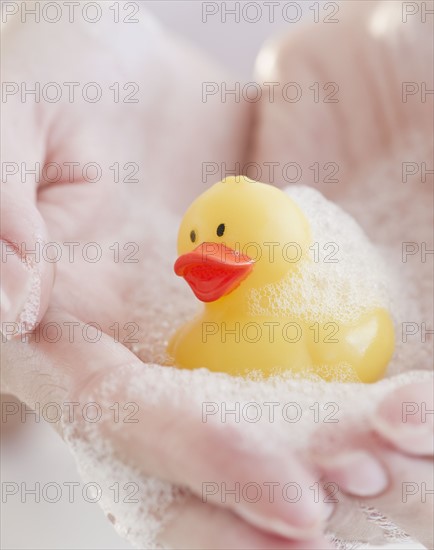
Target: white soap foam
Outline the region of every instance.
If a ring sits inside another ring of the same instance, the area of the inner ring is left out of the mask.
[[[182,490],[172,484],[152,477],[144,477],[135,469],[119,461],[109,443],[99,436],[97,443],[92,439],[86,441],[81,438],[76,438],[66,426],[65,436],[76,459],[80,476],[88,483],[92,483],[99,491],[99,504],[119,535],[127,539],[138,548],[161,549],[165,547],[158,543],[158,535],[163,527],[172,517],[170,509],[173,504],[183,500]]]
[[[380,255],[354,220],[335,204],[327,200],[315,189],[303,186],[292,186],[284,190],[298,205],[308,218],[312,234],[312,244],[309,248],[309,261],[300,261],[296,270],[292,270],[279,284],[271,284],[252,291],[250,308],[253,314],[285,316],[292,318],[301,318],[309,322],[351,322],[367,311],[376,307],[390,308],[390,277]]]
[[[149,409],[162,403],[168,404],[177,410],[180,418],[193,416],[223,430],[231,429],[237,432],[240,447],[247,452],[259,452],[271,457],[302,451],[314,436],[316,452],[342,445],[355,430],[364,431],[376,405],[393,389],[416,381],[431,380],[430,372],[412,371],[370,385],[354,383],[328,383],[320,379],[297,378],[290,376],[273,377],[266,380],[248,380],[223,374],[209,373],[205,368],[191,371],[156,365],[133,364],[122,368],[108,376],[97,393],[89,396],[87,401],[95,401],[103,407],[109,407],[115,395],[125,395],[124,385],[118,382],[127,378],[131,381],[127,399]],[[75,438],[73,432],[67,428],[65,435],[77,460],[79,471],[86,482],[97,482],[103,489],[102,507],[115,526],[118,532],[138,548],[165,548],[158,541],[158,534],[171,518],[174,503],[183,505],[183,499],[191,494],[185,489],[151,477],[146,477],[138,471],[120,462],[115,449],[101,437],[98,424],[87,424],[87,441]],[[122,499],[114,503],[111,487],[118,482],[121,491],[127,484],[136,486],[139,503],[133,504]],[[118,429],[130,429],[121,423]],[[238,411],[236,415],[224,411]]]

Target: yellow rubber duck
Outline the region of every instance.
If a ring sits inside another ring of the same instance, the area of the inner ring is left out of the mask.
[[[354,374],[352,379],[363,382],[375,382],[383,376],[394,349],[394,332],[392,320],[386,310],[378,307],[368,310],[351,324],[336,323],[334,338],[320,338],[304,318],[254,314],[250,306],[251,291],[267,284],[279,282],[301,263],[311,261],[308,251],[312,238],[308,221],[299,207],[284,192],[273,186],[257,182],[241,176],[227,178],[215,184],[196,199],[188,209],[181,223],[178,239],[178,257],[174,267],[176,274],[185,278],[198,299],[205,303],[205,307],[190,321],[178,329],[170,341],[167,352],[178,367],[191,369],[205,367],[211,371],[224,372],[234,375],[245,375],[253,371],[261,371],[265,376],[285,371],[315,373],[327,380],[340,379],[343,366]]]

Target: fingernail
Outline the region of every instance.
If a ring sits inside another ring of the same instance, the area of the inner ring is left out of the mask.
[[[308,539],[321,532],[321,524],[319,521],[317,525],[308,528],[301,528],[288,523],[282,520],[259,515],[249,508],[243,507],[236,510],[238,514],[249,523],[264,531],[278,535],[286,538],[303,540]]]
[[[370,454],[364,451],[353,451],[338,455],[325,459],[321,459],[320,466],[327,477],[327,481],[335,483],[342,491],[359,496],[374,496],[384,491],[388,485],[388,479],[386,471],[378,460]]]
[[[4,338],[8,340],[20,332],[20,327],[21,315],[24,310],[31,291],[32,278],[30,269],[17,253],[15,248],[9,243],[5,241],[1,241],[1,261],[0,265],[1,273],[1,331]]]

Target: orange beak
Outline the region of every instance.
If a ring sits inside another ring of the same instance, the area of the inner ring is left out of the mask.
[[[175,274],[184,277],[198,299],[204,302],[212,302],[233,291],[248,275],[252,270],[254,261],[246,255],[241,254],[222,244],[210,242],[204,242],[191,252],[180,256],[174,264]]]

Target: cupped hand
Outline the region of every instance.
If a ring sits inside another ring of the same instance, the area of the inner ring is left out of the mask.
[[[157,250],[176,238],[170,210],[181,211],[203,186],[202,161],[235,163],[243,153],[249,111],[244,104],[211,106],[202,102],[202,83],[226,77],[186,46],[165,34],[143,10],[136,25],[113,24],[109,5],[102,3],[103,17],[99,24],[20,22],[19,15],[6,24],[3,54],[3,73],[8,85],[4,109],[3,161],[8,166],[2,186],[2,238],[3,242],[2,291],[6,297],[2,310],[3,352],[3,386],[33,407],[57,403],[66,412],[57,427],[68,441],[86,440],[88,424],[83,419],[83,406],[93,400],[109,413],[97,424],[98,434],[91,442],[96,449],[98,438],[109,442],[117,459],[142,473],[184,487],[183,503],[170,502],[172,521],[157,538],[173,547],[268,548],[309,547],[312,542],[292,542],[299,539],[317,539],[318,546],[324,547],[321,524],[325,512],[304,502],[290,507],[283,500],[252,505],[230,499],[223,505],[219,499],[202,502],[202,483],[208,479],[228,483],[295,476],[300,484],[311,484],[313,472],[285,453],[271,459],[256,450],[243,450],[235,433],[203,423],[200,414],[191,414],[188,397],[149,403],[154,388],[145,384],[143,394],[134,401],[138,422],[115,424],[109,406],[129,404],[128,389],[150,369],[129,348],[155,329],[144,325],[133,299],[141,288],[149,300],[167,300],[158,290],[159,269],[169,269],[176,250],[160,264]],[[104,381],[115,372],[120,388],[107,404],[99,393]],[[39,102],[22,90],[40,85]],[[74,401],[81,404],[71,418],[65,414]],[[165,368],[159,367],[157,379],[164,385]],[[57,103],[50,100],[60,89],[61,97]],[[152,221],[159,209],[158,222]],[[101,93],[100,101],[91,100]]]
[[[299,100],[291,102],[280,92],[272,98],[265,94],[258,106],[256,135],[249,159],[270,183],[281,185],[290,182],[311,184],[351,213],[377,245],[399,282],[398,290],[392,288],[396,334],[396,350],[388,370],[389,377],[405,371],[432,370],[432,305],[433,283],[432,254],[433,198],[432,147],[433,89],[431,33],[432,15],[426,15],[434,6],[433,2],[409,4],[391,1],[341,2],[335,17],[340,23],[316,24],[271,42],[258,58],[257,73],[261,82],[297,83],[303,94]],[[332,429],[336,434],[347,429],[342,445],[335,445],[326,472],[341,488],[369,503],[430,548],[433,542],[432,516],[434,500],[423,490],[432,485],[433,463],[433,440],[432,406],[433,379],[417,384],[409,384],[390,394],[368,425],[356,430],[350,421]],[[343,518],[337,509],[334,523],[343,538],[355,538],[355,522]],[[406,407],[414,407],[413,423],[409,421]],[[362,397],[354,390],[354,403]],[[289,162],[299,167],[285,170]],[[408,336],[409,327],[413,327],[414,337]],[[275,171],[270,175],[269,167],[273,162]],[[348,500],[340,508],[348,508]]]
[[[321,532],[328,510],[303,501],[295,508],[282,501],[250,503],[215,497],[214,502],[202,502],[202,484],[210,480],[222,483],[295,479],[307,488],[319,474],[317,467],[304,464],[288,450],[271,455],[240,446],[240,434],[228,428],[203,423],[199,414],[192,414],[188,395],[168,396],[156,404],[152,399],[156,376],[159,388],[170,371],[162,367],[152,371],[152,383],[146,384],[149,367],[136,357],[152,362],[152,352],[134,349],[135,327],[139,341],[150,331],[130,299],[143,287],[143,306],[153,312],[165,298],[154,293],[161,263],[149,261],[168,240],[175,240],[171,211],[180,212],[203,186],[202,161],[226,162],[229,167],[243,158],[251,105],[201,101],[202,82],[223,80],[226,76],[163,32],[143,11],[136,26],[113,24],[109,17],[91,28],[85,24],[51,26],[13,21],[6,25],[3,55],[5,81],[19,84],[58,82],[63,93],[60,102],[22,100],[14,85],[4,109],[3,162],[10,162],[7,180],[2,183],[2,239],[7,262],[2,264],[2,320],[10,324],[2,331],[14,337],[3,347],[3,385],[29,404],[100,401],[104,411],[116,402],[129,404],[128,389],[143,379],[143,398],[136,400],[139,423],[98,422],[96,433],[107,441],[118,460],[145,475],[160,478],[183,488],[182,500],[170,503],[171,519],[159,536],[161,543],[180,548],[326,548]],[[363,166],[392,152],[384,125],[393,137],[414,127],[427,129],[420,104],[414,109],[397,101],[396,110],[377,125],[379,145],[374,147],[366,120],[354,106],[360,104],[375,119],[381,111],[379,87],[361,95],[350,71],[339,73],[342,64],[336,54],[341,40],[347,41],[365,62],[397,39],[391,27],[376,41],[366,40],[371,16],[378,4],[368,5],[359,35],[352,32],[361,25],[351,16],[327,35],[325,25],[315,36],[317,61],[312,61],[310,36],[300,35],[296,41],[274,47],[284,67],[290,67],[291,77],[277,70],[274,80],[322,81],[322,66],[330,67],[331,76],[347,94],[348,111],[332,110],[324,103],[313,109],[261,102],[257,107],[261,114],[250,158],[258,162],[286,159],[289,145],[300,163],[337,161],[347,181],[358,181]],[[71,442],[81,438],[96,447],[85,421],[75,418],[72,426],[58,425]],[[46,259],[58,249],[53,246],[37,259],[26,251],[53,241],[61,246],[62,258],[54,263]],[[104,94],[93,104],[83,99],[83,93],[93,97],[91,82],[97,82]],[[398,48],[395,53],[383,66],[398,69],[400,60]],[[23,169],[33,169],[37,162],[41,167],[41,177],[23,176]],[[310,70],[309,77],[294,76],[293,65]],[[107,379],[116,377],[116,392],[107,395]],[[66,82],[78,82],[73,103]],[[32,329],[39,322],[37,332],[21,338],[17,331]],[[358,183],[355,190],[348,184],[343,195],[360,192]],[[160,208],[162,217],[156,222],[151,213]],[[387,207],[383,199],[378,209],[379,218]],[[413,67],[414,56],[408,55],[408,67]],[[404,29],[404,39],[411,30],[411,24]],[[332,146],[341,144],[338,157]],[[57,86],[44,91],[55,94]]]

